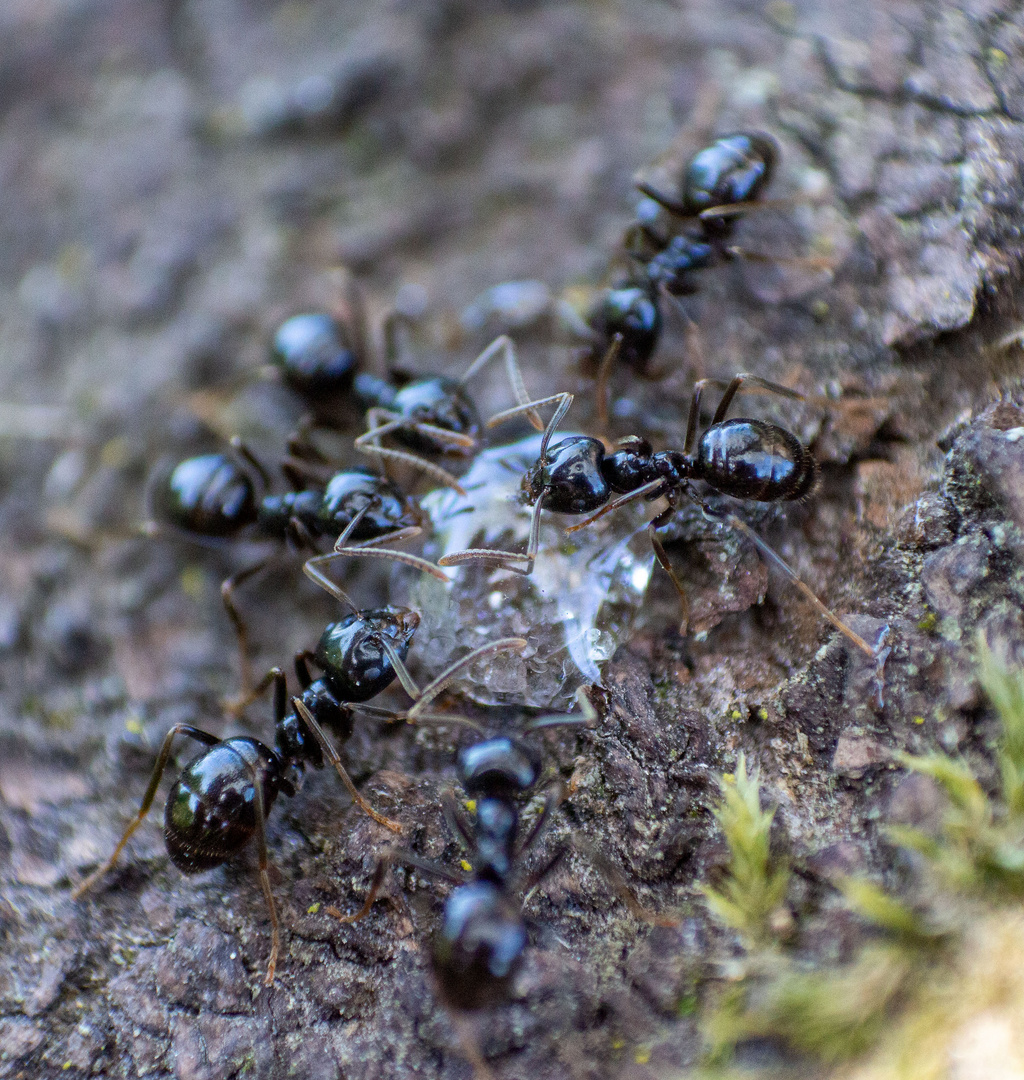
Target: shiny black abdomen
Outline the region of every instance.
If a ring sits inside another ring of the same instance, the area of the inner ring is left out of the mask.
[[[151,497],[155,513],[165,522],[183,530],[210,537],[224,537],[233,535],[257,519],[257,502],[252,480],[237,462],[224,454],[209,454],[187,459],[176,466],[167,478],[154,486]]]
[[[520,908],[501,888],[489,882],[477,881],[458,887],[446,900],[442,926],[433,943],[433,965],[440,989],[448,1005],[467,1010],[488,1007],[507,998],[527,944],[527,934]]]
[[[321,395],[331,396],[345,393],[351,386],[357,363],[357,356],[344,327],[328,315],[310,313],[296,315],[286,320],[278,329],[272,342],[272,359],[281,370],[286,382],[300,394],[315,397]]]
[[[559,513],[580,514],[593,512],[605,504],[609,497],[609,486],[603,474],[602,465],[605,454],[604,447],[600,440],[585,436],[572,436],[550,447],[545,458],[528,471],[523,478],[522,489],[526,500],[532,504],[544,493],[544,508]]]
[[[381,644],[381,639],[386,637],[402,660],[406,658],[419,618],[416,613],[406,609],[389,607],[354,613],[326,628],[315,650],[315,661],[325,672],[325,681],[340,702],[365,702],[378,695],[394,681],[396,675],[391,661]]]
[[[814,483],[816,468],[813,457],[791,432],[765,421],[737,418],[713,425],[704,432],[697,446],[695,476],[723,494],[754,501],[770,501],[801,498],[809,492]]]
[[[277,758],[271,749],[254,739],[238,737],[216,744],[187,765],[171,790],[165,808],[165,841],[169,855],[177,867],[186,874],[197,873],[217,866],[243,847],[256,832],[255,785],[257,778],[262,782],[264,820],[282,786]]]
[[[697,214],[710,207],[734,205],[755,200],[770,180],[778,155],[777,145],[769,135],[758,133],[733,133],[719,138],[710,146],[696,154],[688,164],[683,180],[682,200],[690,213]],[[730,232],[734,218],[713,219],[702,219],[702,226],[724,233]]]

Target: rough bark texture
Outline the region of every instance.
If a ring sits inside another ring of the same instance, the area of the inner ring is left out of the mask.
[[[847,953],[858,934],[827,885],[837,871],[890,869],[878,823],[935,813],[927,790],[892,767],[892,751],[940,744],[983,760],[989,725],[968,651],[979,629],[1005,654],[1024,662],[1024,411],[1012,402],[1022,351],[999,341],[1017,329],[1024,165],[1024,18],[1015,3],[717,3],[612,5],[449,0],[274,3],[267,0],[49,0],[0,10],[0,529],[0,1076],[307,1077],[468,1076],[469,1067],[430,987],[425,956],[443,888],[413,872],[394,874],[389,895],[361,925],[338,927],[321,906],[358,904],[386,836],[322,773],[274,810],[269,833],[285,942],[274,988],[261,987],[270,934],[251,856],[190,880],[167,862],[155,812],[103,886],[77,904],[69,888],[109,850],[137,806],[162,735],[176,721],[226,731],[217,703],[238,678],[218,582],[245,557],[130,535],[142,514],[144,477],[161,455],[190,453],[238,431],[272,454],[299,415],[284,391],[252,377],[281,314],[333,298],[326,268],[343,261],[361,274],[379,311],[405,283],[421,284],[440,327],[435,363],[460,371],[482,341],[459,330],[455,316],[482,290],[507,279],[541,278],[554,289],[599,277],[629,216],[632,175],[673,144],[677,163],[715,132],[764,128],[780,139],[783,162],[769,193],[794,204],[744,220],[738,238],[750,252],[831,258],[832,275],[792,262],[742,261],[709,271],[685,307],[698,336],[676,319],[660,354],[671,374],[658,384],[615,383],[629,404],[620,428],[678,445],[694,377],[752,371],[819,396],[796,409],[757,400],[813,444],[824,474],[814,497],[759,524],[810,585],[867,637],[891,627],[884,704],[879,707],[867,667],[782,581],[766,584],[763,569],[736,537],[705,525],[690,567],[708,632],[701,641],[679,637],[668,582],[655,578],[646,623],[608,666],[594,730],[545,738],[547,768],[577,781],[537,859],[576,832],[602,845],[646,905],[684,913],[677,929],[637,923],[582,856],[572,856],[532,899],[533,945],[513,1002],[486,1015],[482,1047],[500,1077],[650,1077],[693,1060],[699,1045],[688,1011],[711,958],[729,948],[700,906],[697,887],[722,856],[709,806],[740,749],[758,762],[799,873],[799,948],[825,963]],[[457,862],[437,801],[453,779],[449,738],[433,731],[385,735],[366,723],[346,748],[351,771],[424,857]],[[291,569],[262,578],[247,595],[263,666],[313,642],[333,608]],[[538,394],[577,386],[580,378],[541,324],[523,339],[528,382]],[[266,707],[252,709],[254,733],[270,738]]]

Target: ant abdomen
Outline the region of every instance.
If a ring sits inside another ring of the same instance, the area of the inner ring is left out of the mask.
[[[165,479],[155,485],[151,493],[153,508],[160,519],[186,532],[217,538],[233,536],[258,518],[258,499],[252,479],[243,467],[227,455],[216,453],[189,458],[179,463]]]
[[[255,802],[257,781],[262,792],[262,816],[265,820],[279,791],[293,794],[290,783],[281,774],[280,761],[271,749],[257,740],[246,737],[235,737],[216,744],[194,759],[186,766],[172,788],[165,809],[165,841],[169,857],[184,874],[195,874],[218,866],[242,848],[257,832],[259,824]]]
[[[343,324],[326,314],[306,313],[293,316],[283,322],[274,335],[271,353],[273,362],[278,366],[286,383],[297,392],[312,399],[325,396],[332,397],[346,392],[351,386],[358,360],[358,352],[349,339],[349,333]]]
[[[714,424],[703,433],[697,444],[695,473],[717,491],[736,498],[755,501],[793,500],[802,498],[810,492],[816,478],[816,466],[813,456],[792,433],[767,421],[737,418]]]

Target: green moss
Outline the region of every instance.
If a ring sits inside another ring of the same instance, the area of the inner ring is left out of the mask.
[[[705,886],[703,890],[709,910],[723,923],[755,945],[770,941],[774,935],[773,924],[785,896],[789,881],[789,867],[784,861],[771,857],[769,836],[774,812],[761,810],[757,769],[748,774],[745,756],[740,753],[735,774],[724,774],[720,780],[723,796],[722,802],[714,812],[724,833],[730,857],[726,873],[718,887]]]
[[[771,928],[786,891],[789,870],[769,851],[770,812],[762,812],[756,773],[748,775],[742,757],[735,776],[722,778],[723,801],[716,813],[729,848],[729,866],[721,887],[704,889],[710,912],[743,937],[748,949],[742,965],[732,964],[733,980],[708,993],[701,1021],[709,1046],[704,1064],[688,1076],[727,1077],[733,1047],[755,1036],[783,1044],[799,1055],[792,1068],[797,1074],[853,1080],[942,1080],[955,1060],[971,1075],[1016,1075],[1024,1066],[1024,913],[1019,902],[1024,894],[1024,672],[1009,670],[980,642],[978,648],[979,678],[998,714],[1002,730],[994,751],[999,776],[997,792],[987,792],[964,760],[940,753],[900,757],[905,766],[932,778],[945,794],[946,810],[934,833],[903,827],[887,829],[891,840],[921,855],[921,878],[907,897],[896,897],[873,881],[853,877],[839,883],[844,905],[878,931],[849,965],[824,971],[787,954]],[[742,1072],[748,1078],[766,1075],[756,1069]]]

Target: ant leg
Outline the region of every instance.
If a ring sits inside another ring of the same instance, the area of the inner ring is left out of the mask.
[[[550,788],[544,806],[529,832],[520,845],[516,853],[516,858],[520,858],[527,853],[536,842],[549,822],[551,816],[566,798],[568,793],[568,789],[563,781],[558,780]],[[536,884],[526,891],[531,891]]]
[[[558,403],[558,407],[549,423],[544,429],[545,438],[542,442],[542,453],[546,451],[548,441],[573,400],[573,394],[562,392],[551,396],[531,401],[499,412],[491,416],[485,424],[488,429],[495,427],[507,420],[547,405]]]
[[[330,467],[330,461],[322,451],[313,443],[312,434],[315,426],[315,422],[310,414],[306,414],[299,419],[296,429],[289,434],[286,441],[286,449],[287,455],[309,464],[316,464],[326,467]]]
[[[271,487],[271,480],[267,470],[254,453],[239,436],[233,436],[230,440],[230,446],[241,459],[253,468],[259,477],[265,491]]]
[[[502,563],[504,569],[527,577],[532,573],[538,552],[539,544],[540,518],[545,494],[543,492],[534,505],[531,518],[531,526],[526,553],[513,552],[496,549],[467,549],[444,556],[438,560],[438,565],[445,567],[478,560]],[[518,567],[510,564],[510,560],[526,562],[524,567]]]
[[[361,541],[350,544],[348,540],[372,506],[368,501],[352,518],[338,537],[333,548],[334,553],[356,553],[370,545],[393,543],[413,538],[421,534],[423,530],[421,526],[410,526],[398,529]]]
[[[454,475],[438,465],[412,453],[361,442],[357,438],[355,445],[358,451],[377,458],[383,470],[385,461],[396,461],[410,466],[433,477],[437,481],[453,489],[462,496],[466,497],[466,492]]]
[[[451,791],[445,791],[441,798],[442,809],[447,823],[451,832],[461,841],[463,847],[468,851],[472,851],[474,844],[474,837],[472,829]]]
[[[345,533],[340,536],[334,547],[334,552],[353,552],[370,545],[397,543],[405,540],[414,538],[422,534],[423,530],[422,526],[407,526],[370,539],[348,544],[344,543]]]
[[[315,654],[312,650],[304,649],[297,652],[294,657],[293,662],[296,678],[302,690],[305,691],[311,685],[313,680],[309,668],[309,661],[313,660],[315,663]]]
[[[476,446],[475,440],[469,436],[445,428],[404,417],[398,417],[384,410],[370,409],[367,416],[372,412],[383,413],[391,418],[386,423],[373,427],[355,440],[355,445],[360,449],[368,445],[376,447],[378,438],[395,431],[412,429],[423,435],[458,448],[470,450]]]
[[[506,651],[522,652],[529,643],[523,638],[512,637],[502,639],[480,646],[447,667],[421,691],[417,689],[414,695],[410,690],[410,696],[414,698],[414,704],[406,713],[406,720],[411,723],[416,723],[420,714],[425,710],[427,705],[439,695],[451,681],[482,658]],[[394,648],[386,638],[382,638],[381,643],[395,667],[396,672],[404,669],[404,665]]]
[[[381,888],[387,869],[394,864],[404,864],[433,875],[455,886],[465,884],[465,879],[452,874],[435,863],[423,859],[408,851],[391,851],[380,859],[371,880],[370,890],[362,907],[355,915],[344,916],[337,908],[330,906],[325,907],[324,912],[341,923],[350,924],[359,921],[368,914]]]
[[[596,346],[601,346],[601,335],[591,327],[573,305],[563,298],[559,298],[556,302],[555,307],[558,317],[564,328],[570,332],[573,336]]]
[[[514,344],[508,336],[503,334],[497,338],[482,351],[459,380],[460,384],[464,385],[494,357],[500,355],[504,357],[507,378],[519,405],[527,409],[526,414],[532,426],[538,431],[542,431],[544,426],[539,415],[532,406],[525,384],[521,368],[517,359]]]
[[[545,714],[534,718],[523,725],[522,729],[523,733],[547,728],[563,726],[591,726],[598,718],[598,714],[588,696],[586,687],[582,685],[576,691],[575,697],[580,706],[580,713]]]
[[[786,256],[770,255],[749,251],[735,245],[729,245],[723,249],[723,253],[727,259],[739,259],[754,263],[789,266],[804,270],[833,272],[837,265],[835,259],[823,256]]]
[[[789,566],[753,529],[734,514],[726,512],[719,512],[692,495],[708,516],[725,521],[748,538],[767,561],[786,575],[795,586],[820,614],[847,638],[853,644],[873,660],[878,661],[879,651],[871,646],[827,607]]]
[[[664,478],[660,477],[645,484],[634,490],[609,501],[605,505],[582,521],[567,527],[566,532],[571,533],[582,529],[591,524],[606,514],[640,499],[651,498],[663,493],[667,486],[667,482]]]
[[[602,432],[607,432],[609,424],[609,396],[608,387],[611,370],[615,360],[621,349],[623,338],[622,333],[616,333],[613,338],[600,363],[597,374],[595,389],[597,416],[599,427]]]
[[[274,683],[275,718],[285,715],[283,709],[286,702],[286,678],[281,668],[275,666],[267,672],[253,688],[243,695],[231,702],[226,703],[225,710],[229,715],[237,719],[243,716],[246,709],[267,691],[270,685]]]
[[[345,267],[344,274],[342,319],[338,320],[344,325],[351,327],[351,343],[355,349],[360,365],[364,366],[371,353],[366,308],[363,293],[358,284],[355,275]]]
[[[221,742],[219,738],[198,728],[185,724],[177,724],[172,727],[165,736],[138,813],[126,829],[110,857],[72,891],[72,899],[77,900],[95,884],[115,863],[120,854],[149,811],[155,798],[160,780],[169,760],[172,743],[176,735],[185,735],[207,746],[214,746]]]
[[[788,198],[765,200],[759,198],[754,201],[746,201],[709,207],[696,215],[699,220],[718,220],[768,211],[790,210],[799,205],[805,205],[812,200]]]
[[[479,1015],[467,1013],[449,1004],[446,1008],[448,1016],[456,1035],[461,1053],[471,1067],[473,1080],[496,1080],[496,1075],[487,1062],[481,1046],[483,1020]]]
[[[562,863],[569,851],[567,845],[561,845],[549,859],[538,868],[532,872],[523,884],[523,896],[521,908],[525,909],[536,890],[551,873]]]
[[[796,400],[803,400],[803,395],[786,387],[747,373],[743,373],[736,376],[725,385],[725,391],[712,420],[712,426],[724,420],[727,411],[740,387],[746,383],[752,384],[770,392]],[[722,380],[711,378],[702,378],[695,383],[691,401],[683,450],[688,456],[692,451],[699,422],[699,410],[702,393],[706,386],[723,386]]]
[[[360,921],[368,915],[376,899],[392,861],[391,856],[385,856],[379,860],[375,869],[365,901],[359,911],[351,915],[343,915],[339,909],[331,905],[325,907],[325,912],[340,923],[345,924],[352,924]]]
[[[320,565],[331,559],[331,555],[315,556],[303,564],[303,571],[307,577],[342,603],[348,606],[354,612],[358,610],[355,604],[343,589],[332,580],[320,569]]]
[[[803,395],[789,388],[748,373],[743,373],[735,376],[729,383],[717,408],[712,421],[712,426],[719,423],[724,419],[728,409],[735,395],[743,384],[749,384],[778,395],[797,400],[803,400]],[[701,380],[706,384],[713,380]]]
[[[669,577],[679,595],[683,611],[683,615],[680,625],[679,632],[681,636],[685,636],[688,630],[690,611],[688,596],[682,583],[677,576],[660,539],[657,535],[655,523],[651,523],[648,528],[651,544],[658,562]]]
[[[485,729],[478,723],[466,717],[450,713],[421,712],[416,715],[416,721],[417,725],[432,724],[436,726],[456,726],[465,727],[480,735],[485,735]],[[366,703],[350,703],[346,706],[353,711],[376,718],[380,718],[391,723],[408,723],[406,714]]]
[[[337,559],[356,557],[380,558],[404,564],[435,577],[447,585],[452,579],[434,564],[420,557],[388,548],[380,548],[368,546],[354,546],[340,548],[327,554],[310,558],[304,565],[304,573],[322,587],[333,593],[333,589],[325,582],[329,581],[319,567],[331,565]],[[351,603],[347,595],[343,594],[339,598]]]
[[[316,538],[299,518],[292,516],[285,527],[285,535],[298,551],[310,550],[314,552],[319,552],[319,546]]]
[[[271,558],[266,558],[223,580],[221,587],[222,601],[234,628],[239,651],[242,696],[249,694],[252,686],[252,673],[249,655],[249,643],[247,626],[235,603],[234,593],[236,588],[267,567]]]
[[[695,442],[699,418],[700,401],[704,387],[708,384],[709,379],[700,379],[695,383],[691,399],[683,450],[684,455],[690,456]]]
[[[336,749],[311,712],[300,698],[292,697],[292,706],[309,728],[319,744],[322,750],[335,769],[355,804],[375,821],[392,831],[399,834],[403,832],[402,825],[386,817],[375,810],[359,793],[345,768]]]
[[[265,801],[262,782],[254,770],[250,769],[253,775],[255,796],[254,802],[258,861],[258,874],[270,917],[272,932],[272,946],[264,982],[265,987],[273,984],[280,944],[279,923],[269,877],[265,822]]]
[[[642,921],[652,925],[667,927],[675,927],[679,925],[679,919],[657,914],[642,905],[628,884],[621,870],[601,851],[592,843],[577,833],[573,835],[573,843],[576,849],[587,856],[618,898],[623,902],[633,916]]]
[[[691,219],[695,216],[687,206],[673,197],[666,195],[645,182],[641,181],[634,185],[642,194],[653,200],[677,217]]]

